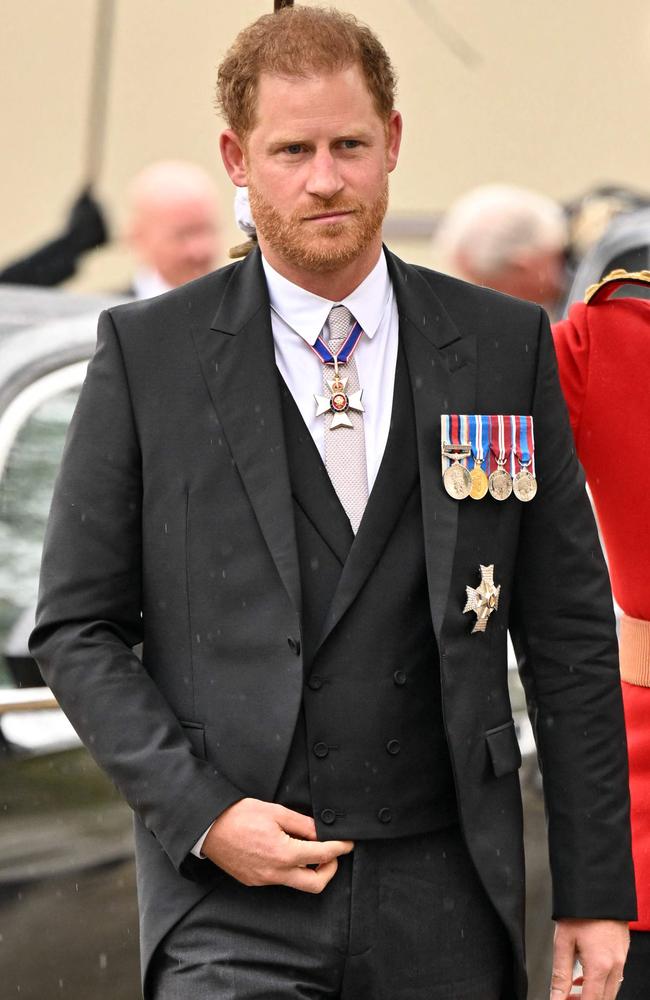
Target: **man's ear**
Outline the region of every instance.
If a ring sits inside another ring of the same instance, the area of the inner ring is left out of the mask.
[[[387,127],[387,168],[388,172],[392,172],[395,168],[397,164],[401,142],[403,125],[401,115],[398,111],[393,110],[390,115]]]
[[[231,129],[225,129],[220,136],[220,151],[225,168],[231,180],[235,186],[242,187],[247,186],[248,180],[244,144],[238,135]]]

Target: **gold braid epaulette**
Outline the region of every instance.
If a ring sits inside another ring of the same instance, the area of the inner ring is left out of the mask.
[[[585,304],[593,303],[598,299],[602,298],[601,292],[606,289],[608,295],[617,288],[624,284],[650,285],[650,270],[644,270],[636,272],[629,272],[623,269],[615,269],[598,282],[589,286],[585,293],[584,300]]]

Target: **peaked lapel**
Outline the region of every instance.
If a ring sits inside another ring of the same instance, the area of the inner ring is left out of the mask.
[[[297,611],[301,605],[299,567],[281,407],[280,389],[275,361],[268,294],[259,251],[255,251],[234,268],[211,326],[194,328],[192,332],[204,377],[227,441],[263,534],[282,581]]]
[[[443,486],[441,470],[440,415],[449,412],[474,413],[476,390],[476,335],[458,329],[428,280],[414,267],[387,252],[387,261],[397,300],[401,340],[406,354],[413,395],[422,504],[426,565],[432,621],[439,647],[445,610],[447,603],[457,534],[458,502],[449,497]]]
[[[353,542],[325,621],[319,644],[321,645],[353,602],[378,560],[410,494],[416,485],[418,472],[417,455],[413,432],[414,417],[406,359],[401,346],[398,353],[390,428],[382,461],[356,536]]]

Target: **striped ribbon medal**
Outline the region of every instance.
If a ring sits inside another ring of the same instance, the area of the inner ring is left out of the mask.
[[[469,441],[469,429],[467,416],[452,414],[442,414],[441,419],[442,453],[443,465],[449,462],[443,472],[443,484],[448,494],[454,499],[462,500],[471,495],[472,485],[471,472],[465,467],[472,450]]]
[[[365,412],[362,401],[363,389],[347,394],[346,389],[348,377],[339,373],[339,364],[344,364],[349,361],[363,333],[363,329],[356,321],[335,355],[320,335],[311,348],[324,364],[332,365],[334,370],[333,378],[326,380],[331,396],[315,395],[316,405],[316,417],[331,411],[334,415],[330,427],[331,431],[340,426],[353,427],[347,411]]]
[[[537,481],[535,475],[535,458],[533,420],[532,416],[511,416],[513,424],[513,439],[516,443],[514,451],[514,457],[520,468],[513,474],[513,490],[517,499],[523,502],[528,502],[534,498],[537,492]]]
[[[470,442],[475,466],[470,470],[471,484],[470,498],[477,500],[483,499],[488,491],[489,483],[486,471],[487,459],[487,452],[489,445],[489,417],[485,415],[469,415],[469,424]]]
[[[490,415],[490,449],[498,467],[489,475],[488,486],[489,492],[494,499],[501,501],[508,499],[513,490],[512,477],[506,466],[512,454],[512,430],[510,420],[501,415]]]

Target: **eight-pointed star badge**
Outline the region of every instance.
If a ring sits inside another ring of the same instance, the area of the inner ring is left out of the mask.
[[[486,566],[480,565],[481,581],[477,588],[466,586],[467,600],[463,613],[472,611],[477,615],[477,619],[472,630],[472,634],[485,631],[489,616],[498,608],[500,586],[495,586],[493,577],[494,573],[494,565]]]

